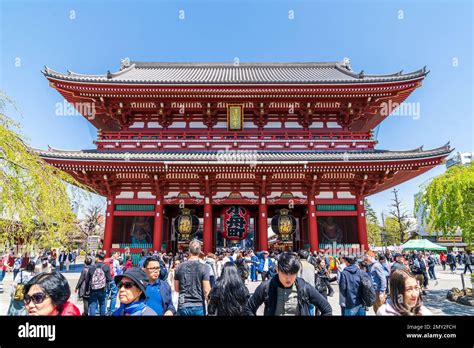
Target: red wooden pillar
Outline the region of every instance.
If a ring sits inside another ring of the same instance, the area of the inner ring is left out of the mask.
[[[105,222],[104,239],[103,248],[108,256],[110,256],[110,252],[112,247],[112,236],[113,232],[114,214],[114,206],[115,196],[114,194],[107,196],[106,217]]]
[[[361,246],[361,251],[364,250],[368,250],[368,240],[366,224],[365,212],[364,201],[364,197],[361,195],[357,195],[356,198],[357,215],[358,231],[358,235],[359,243]]]
[[[162,248],[163,232],[163,200],[161,196],[158,196],[158,200],[156,201],[155,210],[154,224],[153,237],[153,247],[152,245],[153,250],[158,250],[156,251],[161,252]]]
[[[268,225],[267,208],[266,197],[261,197],[259,205],[258,231],[258,250],[260,251],[269,249],[268,248]]]
[[[212,232],[213,226],[212,209],[212,205],[209,197],[205,197],[204,211],[203,224],[203,252],[205,253],[212,252]]]
[[[308,198],[308,236],[310,247],[310,252],[317,251],[319,248],[318,235],[317,224],[316,207],[314,197],[310,196]]]

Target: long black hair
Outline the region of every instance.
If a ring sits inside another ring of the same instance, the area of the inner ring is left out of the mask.
[[[241,316],[245,315],[245,310],[249,295],[248,290],[244,283],[236,266],[231,263],[226,263],[223,268],[221,275],[218,280],[217,285],[211,290],[208,311],[210,315],[227,316]]]

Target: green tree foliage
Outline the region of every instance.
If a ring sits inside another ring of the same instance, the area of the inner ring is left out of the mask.
[[[365,210],[366,221],[367,229],[368,241],[370,245],[380,246],[382,245],[381,236],[381,229],[375,212],[367,199],[364,200]]]
[[[28,147],[20,133],[20,126],[6,115],[7,106],[16,109],[12,101],[0,91],[0,245],[21,244],[36,245],[40,247],[54,247],[67,244],[67,234],[76,229],[76,217],[72,210],[70,199],[67,191],[68,183],[81,187],[71,176],[47,164],[33,151]]]
[[[468,245],[472,243],[474,238],[474,166],[471,164],[466,166],[460,165],[450,167],[445,173],[436,177],[420,191],[421,199],[415,201],[415,210],[422,209],[422,215],[423,219],[430,227],[431,232],[435,231],[444,235],[449,235],[460,229],[464,240]]]
[[[388,246],[391,245],[400,245],[400,226],[398,221],[396,217],[389,216],[385,218],[383,229],[384,233],[384,245]]]

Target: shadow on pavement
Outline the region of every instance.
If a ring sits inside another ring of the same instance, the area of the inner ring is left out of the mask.
[[[427,290],[427,295],[424,296],[424,302],[428,309],[429,309],[436,315],[444,315],[467,316],[474,316],[474,307],[467,306],[453,302],[449,301],[446,297],[448,291],[446,288],[441,290]]]

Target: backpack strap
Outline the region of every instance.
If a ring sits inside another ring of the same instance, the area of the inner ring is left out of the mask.
[[[270,284],[270,280],[267,280],[265,284],[264,285],[264,303],[266,304],[267,301],[269,297],[269,290]]]
[[[300,284],[298,285],[302,286],[301,291],[300,289],[301,294],[301,298],[303,302],[309,303],[308,289],[306,281],[305,282],[304,280],[299,282]]]

